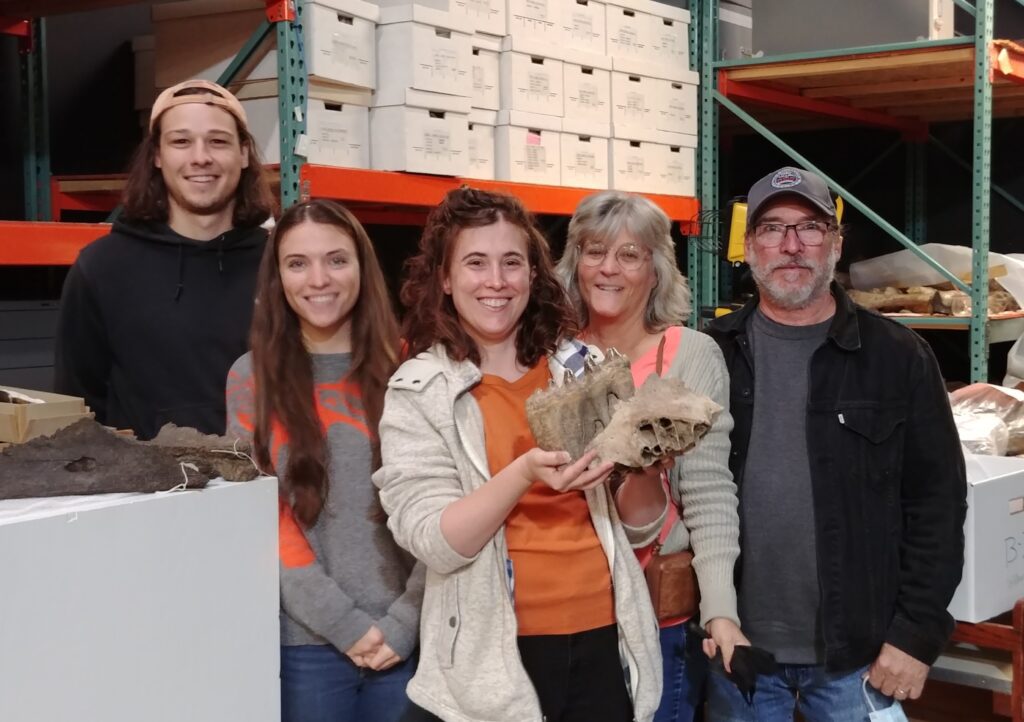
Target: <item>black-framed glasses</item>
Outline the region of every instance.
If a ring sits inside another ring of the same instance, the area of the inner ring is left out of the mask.
[[[786,224],[771,222],[759,223],[754,226],[756,240],[761,246],[769,248],[778,246],[782,243],[790,229],[794,230],[799,241],[806,246],[818,246],[822,245],[828,231],[833,230],[834,226],[826,222],[811,220],[793,224]]]
[[[614,257],[621,268],[628,271],[634,271],[641,267],[650,255],[648,251],[633,243],[628,243],[617,248],[614,253]],[[584,265],[591,267],[598,267],[603,263],[609,253],[609,249],[606,245],[599,243],[587,243],[581,250],[581,259]]]

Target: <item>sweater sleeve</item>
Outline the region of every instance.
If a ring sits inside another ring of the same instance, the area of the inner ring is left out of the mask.
[[[737,490],[728,465],[733,420],[729,410],[729,383],[727,369],[721,352],[713,340],[703,334],[687,330],[680,353],[683,357],[676,373],[692,390],[707,395],[723,408],[709,431],[693,450],[682,456],[672,472],[672,482],[680,500],[682,522],[688,530],[701,594],[700,611],[702,625],[714,618],[723,617],[739,624],[734,577],[734,566],[739,554],[739,523]]]
[[[354,600],[339,587],[337,583],[326,574],[286,500],[280,499],[279,504],[279,547],[281,582],[281,606],[290,618],[326,640],[343,653],[353,646],[375,623],[373,617],[356,606]],[[400,654],[385,633],[385,642]]]
[[[281,596],[281,606],[288,616],[314,634],[325,639],[343,653],[364,635],[376,621],[371,616],[357,607],[353,601],[324,570],[286,500],[282,498],[279,502],[279,553]],[[253,430],[254,388],[249,354],[237,360],[229,372],[226,395],[229,433],[250,439]],[[402,654],[385,634],[385,640],[398,654]]]
[[[405,591],[392,603],[384,617],[377,622],[377,626],[381,630],[388,645],[403,659],[408,658],[418,644],[420,612],[425,584],[425,567],[422,562],[417,562],[407,581]]]
[[[55,390],[60,393],[82,397],[101,423],[107,423],[107,411],[108,387],[112,364],[107,333],[98,304],[79,259],[69,271],[63,287],[57,322],[55,365]]]
[[[373,480],[380,490],[380,500],[388,516],[388,525],[396,542],[437,573],[449,574],[472,562],[477,557],[465,557],[451,547],[441,530],[441,516],[446,507],[464,495],[455,462],[440,432],[426,415],[418,392],[388,389],[379,429],[383,466],[373,475]]]

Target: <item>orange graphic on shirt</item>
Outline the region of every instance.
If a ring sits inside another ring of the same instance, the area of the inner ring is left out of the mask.
[[[335,382],[317,384],[315,388],[315,403],[318,417],[325,432],[336,424],[343,424],[358,431],[370,440],[374,438],[367,425],[358,385],[346,379]],[[282,497],[279,501],[279,556],[281,564],[287,568],[300,568],[316,563],[315,554],[294,514],[290,504]],[[255,426],[255,390],[252,377],[230,372],[228,377],[226,395],[234,411],[233,420],[236,426],[251,433]],[[287,431],[276,417],[271,421],[270,456],[280,468],[288,438]]]

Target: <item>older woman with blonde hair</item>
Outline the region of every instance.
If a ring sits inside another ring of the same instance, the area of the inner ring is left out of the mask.
[[[691,549],[700,591],[699,620],[709,636],[702,649],[710,656],[720,647],[728,669],[735,644],[749,644],[739,628],[733,572],[739,549],[736,489],[728,466],[729,436],[733,423],[729,411],[729,380],[721,352],[710,338],[682,325],[691,311],[691,292],[677,265],[668,216],[656,205],[644,197],[613,191],[592,194],[581,202],[569,224],[567,246],[557,268],[583,326],[582,340],[604,351],[614,348],[628,357],[637,387],[653,372],[682,380],[690,389],[713,398],[724,409],[705,438],[688,454],[629,476],[615,492],[616,505],[643,567],[656,555]],[[688,617],[659,618],[664,675],[663,696],[654,722],[689,722],[700,701],[707,665],[698,638],[687,630]]]

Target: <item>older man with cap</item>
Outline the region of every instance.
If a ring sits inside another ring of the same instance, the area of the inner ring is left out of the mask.
[[[898,701],[920,696],[930,667],[950,637],[954,623],[946,608],[961,577],[966,486],[963,459],[939,368],[926,342],[900,324],[855,305],[832,277],[843,243],[832,198],[823,179],[807,171],[787,166],[764,177],[750,188],[745,249],[758,292],[741,310],[716,320],[708,331],[722,348],[731,376],[730,409],[735,420],[730,465],[740,493],[741,548],[738,572],[739,618],[753,645],[772,651],[780,665],[777,674],[759,677],[751,704],[722,675],[713,674],[709,692],[709,719],[770,722],[792,719],[796,707],[808,722],[852,722],[905,719]]]
[[[69,273],[63,289],[57,335],[56,390],[83,397],[103,424],[133,430],[142,439],[152,438],[167,421],[215,434],[225,431],[224,387],[231,363],[246,351],[257,271],[267,234],[260,226],[273,212],[274,204],[242,106],[230,92],[215,83],[193,79],[164,90],[153,104],[148,133],[133,158],[123,196],[123,212],[109,233],[83,249]]]

